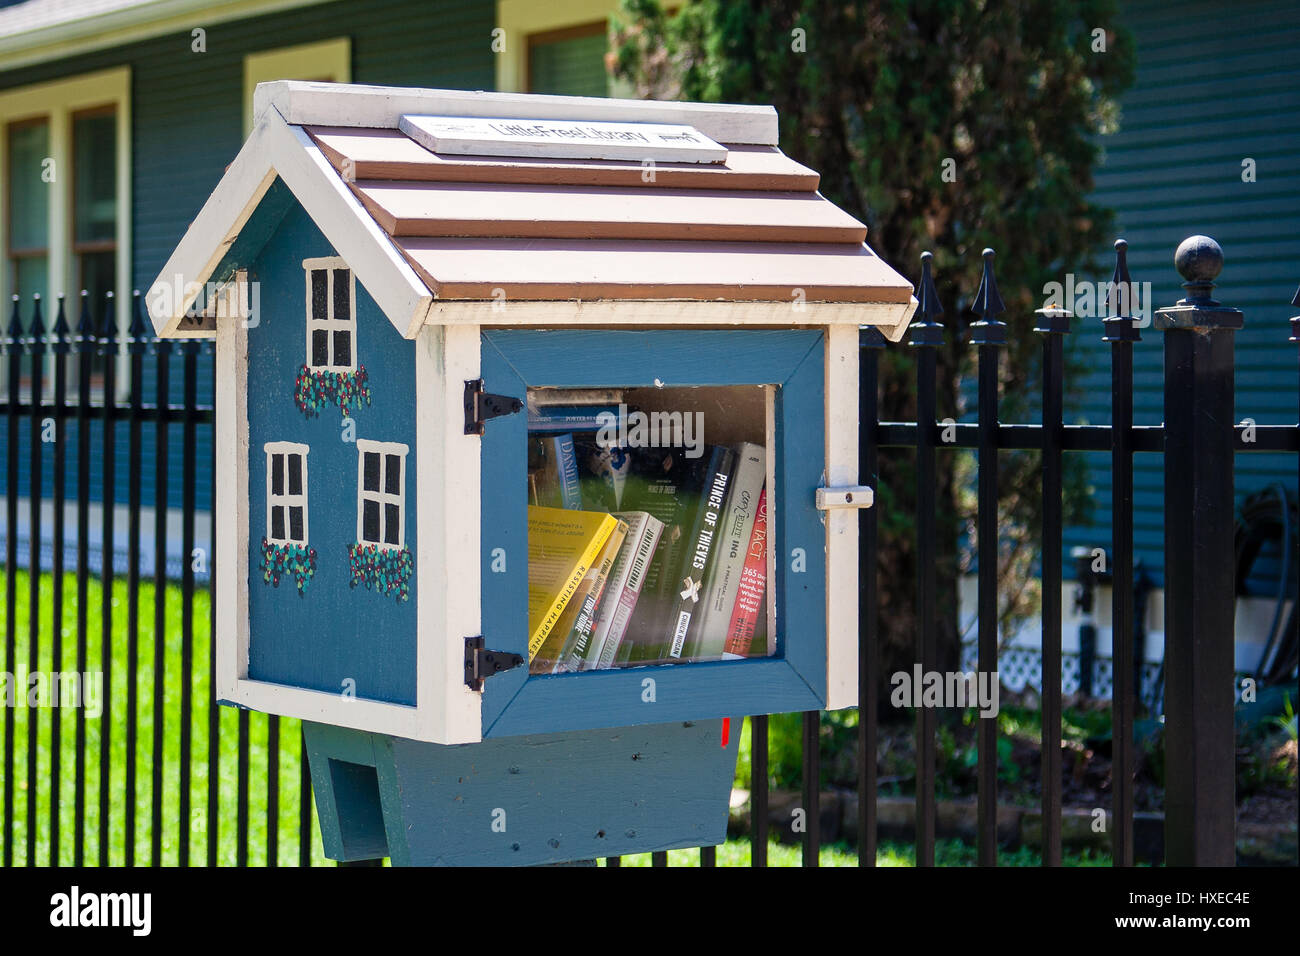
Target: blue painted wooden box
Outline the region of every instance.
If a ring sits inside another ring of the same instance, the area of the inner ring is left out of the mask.
[[[312,770],[330,853],[342,859],[383,850],[406,862],[540,862],[720,840],[736,746],[719,746],[719,718],[857,704],[857,508],[871,503],[871,489],[857,486],[857,358],[859,326],[872,323],[897,340],[915,307],[910,285],[862,244],[865,228],[816,194],[816,174],[780,155],[771,109],[279,83],[259,87],[256,128],[149,292],[149,309],[159,334],[217,339],[217,696],[226,703],[308,720]],[[708,404],[713,441],[754,440],[767,448],[767,653],[742,659],[540,675],[521,665],[476,681],[469,672],[485,651],[528,658],[527,416],[481,414],[539,389],[596,387]],[[711,168],[668,163],[660,183],[653,164],[436,156],[405,135],[410,114],[672,124],[725,145],[729,159]],[[507,843],[490,830],[449,841],[448,832],[525,778],[552,796],[511,818],[529,834]],[[584,802],[582,778],[609,759],[611,786]],[[630,759],[629,745],[668,771],[664,782]],[[677,819],[644,814],[681,798]],[[475,387],[497,404],[473,401]]]
[[[394,865],[535,865],[715,844],[725,840],[730,790],[738,749],[736,734],[726,747],[719,746],[720,720],[571,733],[528,735],[468,745],[436,745],[311,723],[304,725],[326,856],[345,861],[390,857]]]

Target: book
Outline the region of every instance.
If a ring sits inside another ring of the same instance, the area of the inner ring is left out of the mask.
[[[604,669],[612,666],[640,596],[650,562],[664,527],[663,523],[647,512],[621,512],[614,516],[628,523],[628,532],[610,575],[605,594],[598,609],[584,669]]]
[[[764,602],[766,588],[767,566],[767,508],[766,487],[760,492],[745,560],[741,570],[734,606],[726,632],[723,659],[735,659],[749,656],[761,618],[764,637],[762,651],[769,652],[766,643],[766,616]]]
[[[575,592],[536,659],[534,673],[561,673],[580,670],[585,659],[594,625],[595,614],[605,592],[610,572],[620,550],[628,529],[626,522],[616,518],[617,523],[607,540],[604,547]]]
[[[529,653],[530,661],[537,655],[576,590],[599,555],[618,522],[610,514],[528,506],[528,573]]]
[[[681,560],[671,584],[675,597],[668,619],[668,657],[673,660],[687,659],[686,653],[691,644],[693,632],[698,630],[702,593],[715,562],[719,523],[722,517],[735,461],[735,452],[726,446],[713,447],[701,497],[695,513],[690,532],[686,538]]]
[[[641,594],[615,658],[615,666],[634,666],[661,660],[666,656],[665,621],[675,596],[671,586],[689,528],[700,499],[709,465],[712,448],[706,445],[700,458],[689,458],[679,449],[635,449],[624,497],[624,510],[645,510],[665,525],[647,569]]]
[[[575,457],[583,510],[601,510],[613,513],[622,510],[622,501],[631,464],[631,456],[628,449],[614,445],[601,443],[596,433],[587,432],[574,435]]]
[[[527,431],[532,432],[565,432],[588,431],[595,432],[606,425],[609,415],[618,416],[620,406],[604,404],[576,405],[528,406]]]
[[[529,465],[535,504],[540,506],[576,510],[582,509],[582,500],[577,459],[572,435],[565,433],[529,436]]]
[[[624,390],[620,388],[548,387],[550,386],[529,388],[527,394],[527,405],[536,408],[558,405],[617,405],[624,401]]]
[[[764,487],[766,476],[766,455],[763,445],[746,442],[737,446],[735,465],[722,516],[719,521],[715,560],[706,585],[697,623],[692,628],[692,641],[685,654],[692,659],[721,659],[732,613],[736,601],[739,578],[746,559],[755,520],[758,501]]]

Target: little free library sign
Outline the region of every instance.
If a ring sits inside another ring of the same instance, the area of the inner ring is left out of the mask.
[[[683,163],[724,163],[728,154],[725,148],[688,125],[595,121],[567,121],[402,115],[399,124],[400,131],[432,152],[448,154],[551,158],[642,161],[649,160]]]

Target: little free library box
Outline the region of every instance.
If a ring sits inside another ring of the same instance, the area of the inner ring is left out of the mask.
[[[818,174],[779,152],[775,111],[760,107],[275,82],[257,87],[254,130],[149,291],[149,313],[161,336],[216,338],[218,535],[216,545],[217,695],[224,703],[303,719],[326,852],[338,860],[391,856],[395,863],[543,863],[721,842],[737,748],[729,717],[854,706],[857,698],[857,510],[873,500],[857,474],[858,327],[872,324],[896,342],[916,308],[911,285],[865,245],[866,227],[818,194]]]

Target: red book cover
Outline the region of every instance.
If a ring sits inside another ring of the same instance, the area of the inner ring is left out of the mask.
[[[736,598],[724,646],[724,655],[748,656],[755,632],[758,616],[763,611],[767,568],[766,493],[765,488],[760,494],[752,533],[745,561],[742,569]]]

